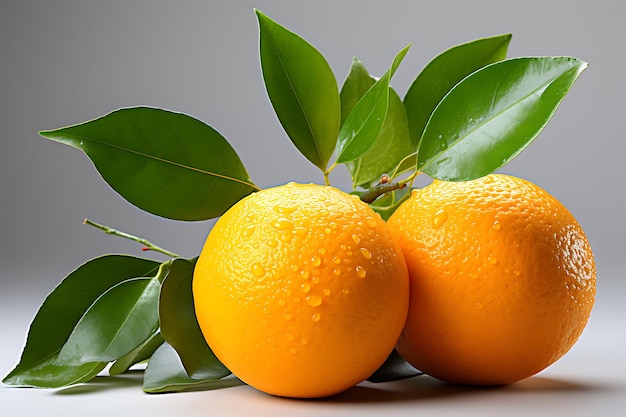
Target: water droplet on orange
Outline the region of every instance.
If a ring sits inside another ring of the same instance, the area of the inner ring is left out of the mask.
[[[266,272],[263,266],[259,263],[256,263],[252,265],[251,270],[254,276],[260,277],[264,276]]]
[[[286,303],[284,299],[280,299],[279,301],[278,299],[278,305],[280,306],[284,306]]]
[[[448,214],[443,208],[436,213],[435,214],[432,221],[432,227],[434,228],[438,228],[440,227],[445,223],[448,218]]]
[[[326,249],[325,248],[321,248],[317,251],[322,255],[326,253]]]
[[[324,290],[323,288],[323,293],[325,296],[329,296],[331,294],[331,290],[326,288]]]
[[[333,257],[332,262],[335,264],[339,264],[341,263],[341,259],[337,257]]]
[[[311,288],[310,284],[309,284],[305,282],[301,285],[301,289],[303,293],[307,293],[309,292]]]
[[[301,279],[306,280],[308,279],[310,274],[308,270],[302,270],[300,273],[300,275]]]
[[[501,230],[501,223],[499,221],[495,221],[493,224],[493,229],[497,231]]]
[[[313,296],[309,296],[306,298],[307,302],[310,306],[316,307],[322,304],[322,299],[321,297],[316,295],[311,295]]]
[[[321,264],[321,258],[317,256],[313,256],[311,259],[311,264],[316,267],[320,266]]]
[[[321,318],[321,315],[319,313],[315,313],[311,316],[311,320],[314,322],[319,322]]]
[[[279,230],[285,230],[290,229],[293,227],[293,223],[289,220],[285,218],[279,218],[273,223],[273,227]]]
[[[335,269],[334,268],[333,273],[335,276],[339,276],[341,274],[341,270],[337,268],[338,269]]]
[[[298,236],[302,236],[306,235],[308,231],[307,228],[301,226],[297,226],[296,228],[295,226],[293,233]]]
[[[369,260],[372,258],[372,254],[369,250],[365,248],[361,248],[360,251],[362,255],[365,259]]]
[[[249,225],[244,229],[243,234],[244,237],[248,237],[252,235],[255,229],[255,226],[253,225]]]
[[[297,208],[296,206],[292,206],[288,207],[279,205],[277,205],[273,207],[273,210],[282,215],[288,215],[295,211]]]
[[[365,220],[366,225],[371,228],[372,228],[376,227],[377,223],[375,219],[370,217],[367,217]]]
[[[284,317],[284,319],[289,321],[290,320],[292,319],[292,315],[288,313],[285,313],[283,317]]]
[[[493,265],[495,265],[497,262],[497,258],[496,260],[495,256],[491,255],[488,258],[488,262]]]
[[[352,238],[355,244],[359,244],[360,242],[360,237],[357,235],[352,235]]]
[[[274,248],[278,246],[278,242],[274,239],[269,239],[266,241],[266,245],[272,248]]]
[[[356,269],[356,273],[359,278],[365,278],[367,273],[365,269],[361,266],[357,266]]]
[[[290,353],[293,354],[297,353],[297,350],[293,347],[292,346],[289,350]]]

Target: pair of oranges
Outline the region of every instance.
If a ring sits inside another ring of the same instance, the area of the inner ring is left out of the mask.
[[[595,295],[595,268],[591,248],[582,229],[565,207],[541,188],[520,178],[491,174],[478,180],[456,183],[438,181],[413,193],[386,222],[360,199],[328,186],[292,183],[261,191],[242,199],[220,218],[210,233],[195,269],[193,287],[195,307],[202,333],[218,358],[240,379],[263,392],[287,397],[322,397],[339,393],[368,378],[385,360],[394,348],[414,367],[434,377],[450,383],[488,385],[512,383],[539,372],[565,354],[578,339],[588,319]]]

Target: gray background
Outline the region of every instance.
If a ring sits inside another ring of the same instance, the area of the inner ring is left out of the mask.
[[[257,185],[267,187],[290,181],[322,182],[321,174],[295,151],[279,125],[266,96],[259,67],[257,26],[254,6],[310,41],[326,56],[341,86],[354,55],[363,61],[373,74],[382,74],[397,51],[411,41],[413,46],[391,83],[403,95],[421,68],[434,56],[448,47],[481,37],[513,32],[508,56],[573,55],[590,63],[539,138],[502,171],[532,180],[560,199],[581,222],[596,253],[599,291],[595,314],[624,315],[619,302],[624,286],[622,277],[624,248],[624,135],[624,16],[620,2],[522,1],[327,1],[99,1],[61,0],[52,1],[4,0],[0,3],[0,252],[0,301],[12,316],[2,315],[3,331],[15,325],[16,331],[1,341],[2,375],[16,362],[28,324],[45,295],[72,269],[89,259],[107,253],[118,252],[142,255],[139,246],[81,224],[85,217],[141,236],[188,257],[198,254],[212,222],[184,223],[169,221],[139,211],[111,190],[80,151],[40,138],[36,132],[86,121],[121,107],[147,105],[188,113],[212,125],[232,143]],[[338,169],[331,178],[333,185],[346,189],[347,175]]]

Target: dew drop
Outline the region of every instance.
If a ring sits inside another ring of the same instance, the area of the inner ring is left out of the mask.
[[[282,242],[287,243],[291,242],[291,240],[292,236],[289,234],[282,234],[280,237],[280,239]]]
[[[365,278],[366,276],[366,269],[361,266],[357,266],[356,269],[356,273],[359,278]]]
[[[299,271],[298,270],[298,266],[295,264],[291,264],[289,267],[290,271],[295,272]]]
[[[308,344],[308,340],[306,338],[302,338],[301,337],[300,342],[302,345],[306,345]]]
[[[350,292],[350,290],[346,288],[347,289],[343,289],[342,292],[343,294],[348,295]]]
[[[269,239],[266,241],[266,245],[272,248],[274,248],[278,246],[278,242],[274,239]]]
[[[293,223],[289,220],[285,218],[279,218],[273,223],[273,227],[279,230],[285,230],[290,229],[293,227]]]
[[[306,235],[308,231],[305,227],[300,226],[296,226],[298,227],[295,227],[293,233],[298,236],[302,236]]]
[[[319,313],[315,313],[311,316],[311,320],[314,322],[319,322],[321,318],[321,315]]]
[[[432,227],[434,228],[438,228],[442,226],[446,221],[448,218],[448,214],[445,210],[441,209],[434,216],[432,222]]]
[[[283,316],[285,320],[292,320],[292,315],[288,313],[285,313]]]
[[[286,303],[284,299],[280,299],[279,301],[278,299],[278,305],[281,306],[285,306]]]
[[[366,225],[371,228],[372,228],[376,227],[377,223],[374,218],[368,217],[365,220]]]
[[[334,222],[330,222],[329,225],[330,228],[334,230],[337,228],[337,224]]]
[[[326,253],[326,249],[325,248],[321,248],[317,251],[320,252],[318,253],[322,255]]]
[[[306,280],[308,279],[310,274],[308,270],[302,270],[300,273],[300,275],[301,279]]]
[[[337,257],[333,257],[332,261],[333,263],[338,265],[339,264],[341,263],[341,259]]]
[[[313,266],[317,267],[321,265],[321,258],[317,256],[314,256],[311,258],[311,262]]]
[[[331,290],[327,288],[325,288],[324,290],[323,288],[323,293],[325,296],[329,296],[331,294]]]
[[[335,276],[339,276],[341,274],[341,270],[337,268],[338,269],[335,269],[334,268],[333,273]]]
[[[493,229],[497,231],[501,230],[501,223],[499,221],[495,221],[493,224]]]
[[[325,228],[324,233],[326,234],[330,234],[332,230],[329,228]]]
[[[294,336],[291,334],[287,334],[286,337],[287,340],[291,342],[294,340]]]
[[[288,207],[279,205],[277,205],[273,207],[273,210],[282,215],[288,215],[295,211],[297,207],[295,206]]]
[[[308,293],[311,289],[311,287],[309,283],[306,282],[301,285],[301,289],[303,293]]]
[[[324,209],[320,209],[318,212],[318,214],[322,217],[327,217],[329,214],[328,210]]]
[[[293,347],[292,346],[289,350],[290,353],[293,354],[297,353],[297,350]]]
[[[521,275],[520,271],[516,270],[514,270],[513,273],[514,276],[519,276]]]
[[[315,307],[319,306],[322,302],[322,298],[321,297],[316,295],[311,295],[313,296],[308,296],[306,299],[308,304],[311,306]]]
[[[488,262],[493,265],[495,265],[497,262],[497,258],[496,260],[495,256],[491,255],[488,258]]]
[[[314,284],[318,284],[320,281],[319,277],[313,277],[312,279],[312,283]]]
[[[252,265],[251,270],[252,272],[255,276],[260,277],[264,276],[266,272],[263,266],[259,263],[254,263],[256,264]]]
[[[357,235],[352,235],[352,238],[355,244],[359,244],[360,242],[360,237]]]
[[[365,259],[369,260],[372,258],[372,254],[369,250],[365,248],[361,248],[360,251],[362,255]]]
[[[255,229],[255,227],[254,225],[250,225],[244,229],[243,234],[244,237],[248,237],[252,235]]]

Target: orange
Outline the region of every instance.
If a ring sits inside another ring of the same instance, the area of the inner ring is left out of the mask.
[[[391,352],[403,327],[408,309],[408,273],[402,251],[379,215],[356,197],[329,186],[291,183],[257,192],[239,201],[218,220],[209,234],[196,266],[193,281],[194,303],[200,327],[208,343],[220,361],[244,382],[264,392],[286,397],[323,397],[339,393],[364,380],[380,366]]]
[[[561,203],[538,186],[519,178],[502,175],[490,175],[477,180],[457,183],[436,181],[430,185],[414,191],[390,218],[387,223],[403,249],[410,273],[410,304],[407,322],[397,346],[398,352],[413,366],[438,379],[456,384],[489,385],[509,384],[533,375],[550,365],[567,352],[578,339],[588,320],[594,300],[596,272],[591,248],[581,226]]]

